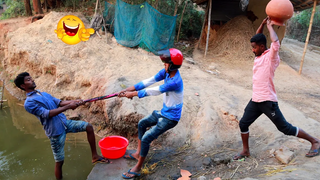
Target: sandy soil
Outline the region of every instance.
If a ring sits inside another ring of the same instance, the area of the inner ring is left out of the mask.
[[[237,61],[237,58],[229,59],[218,58],[210,55],[204,58],[202,51],[195,50],[192,57],[187,57],[180,71],[184,81],[185,91],[183,112],[181,120],[176,127],[157,139],[153,144],[152,153],[165,149],[174,149],[166,152],[169,159],[161,158],[162,162],[157,164],[153,174],[147,175],[143,179],[154,179],[165,174],[169,175],[164,179],[175,179],[179,174],[180,168],[188,169],[196,177],[203,175],[210,179],[217,177],[228,179],[234,173],[233,178],[238,179],[249,177],[260,179],[317,179],[317,168],[320,161],[319,157],[309,159],[303,156],[309,150],[310,146],[308,142],[283,135],[275,127],[265,116],[261,116],[250,128],[251,135],[250,143],[252,156],[245,161],[230,161],[230,157],[241,150],[241,142],[238,121],[241,117],[244,109],[251,96],[251,82],[253,59]],[[12,80],[19,72],[28,71],[34,77],[39,89],[46,91],[62,99],[73,99],[80,98],[85,99],[117,92],[157,73],[163,66],[158,57],[141,49],[128,48],[117,44],[115,39],[109,34],[101,39],[97,36],[91,37],[89,41],[70,46],[59,40],[54,32],[57,23],[66,13],[51,12],[42,19],[2,36],[6,39],[1,42],[3,57],[1,61],[1,78],[5,78],[8,83],[7,87],[13,95],[22,99],[26,96],[21,91],[14,87]],[[289,122],[320,138],[319,128],[320,88],[319,53],[316,48],[310,48],[306,56],[302,75],[298,75],[297,70],[299,66],[303,50],[301,43],[290,40],[282,41],[281,54],[282,61],[276,72],[275,83],[281,110]],[[125,136],[132,141],[129,148],[135,148],[134,139],[137,133],[136,125],[140,118],[150,113],[155,109],[161,109],[162,96],[131,100],[115,98],[89,104],[72,111],[65,113],[72,119],[84,119],[93,124],[97,133],[101,136],[116,134]],[[286,147],[295,153],[295,159],[288,165],[282,165],[269,151]],[[214,165],[205,166],[203,162],[208,157],[212,159],[220,158],[227,161],[219,161]],[[12,20],[0,22],[0,27],[10,29]],[[151,155],[148,165],[155,163]],[[83,15],[77,15],[88,25]],[[277,171],[269,176],[270,168]],[[26,19],[17,19],[18,23]]]

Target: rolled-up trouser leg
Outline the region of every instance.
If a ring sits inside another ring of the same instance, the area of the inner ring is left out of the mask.
[[[262,107],[261,105],[261,109],[266,116],[276,125],[277,129],[286,135],[288,135],[297,136],[298,132],[298,128],[293,126],[288,122],[286,120],[280,110],[278,106],[278,102],[266,101]]]

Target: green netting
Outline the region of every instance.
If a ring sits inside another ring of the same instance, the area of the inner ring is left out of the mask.
[[[105,9],[103,13],[103,16],[106,22],[106,24],[111,25],[115,22],[112,21],[114,21],[115,13],[115,5],[111,4],[107,2],[105,2]]]
[[[112,8],[115,8],[114,13],[115,11],[113,26],[114,24],[114,34],[116,39],[118,43],[124,46],[131,47],[139,46],[152,52],[156,55],[158,51],[173,47],[174,39],[175,35],[176,21],[177,16],[169,16],[161,13],[155,9],[149,4],[147,2],[137,5],[131,5],[124,2],[120,0],[118,0],[115,6],[108,3],[105,4],[105,8],[104,17],[106,18],[106,22],[112,22]]]

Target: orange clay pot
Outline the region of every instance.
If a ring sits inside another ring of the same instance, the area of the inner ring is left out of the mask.
[[[293,14],[294,10],[292,3],[288,0],[272,0],[267,4],[266,9],[266,13],[270,18],[272,22],[276,25],[283,26],[285,26],[285,21],[291,18]]]

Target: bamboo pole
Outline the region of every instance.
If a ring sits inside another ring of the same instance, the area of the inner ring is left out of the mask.
[[[45,12],[48,12],[47,0],[44,0]]]
[[[314,16],[316,8],[317,2],[317,0],[314,0],[314,4],[311,17],[310,20],[310,22],[308,32],[306,39],[305,45],[301,61],[300,65],[299,74],[300,76],[302,72],[303,62],[304,64],[304,59],[307,49],[307,47],[308,45],[311,32],[313,21]]]
[[[97,0],[96,3],[94,17],[96,15],[98,6],[99,0]]]
[[[175,6],[174,15],[172,16],[176,16],[178,8],[179,2],[178,0],[174,1],[176,2]]]
[[[187,7],[188,0],[184,1],[186,2],[182,13],[181,16],[181,18],[178,32],[177,39],[177,43],[179,40],[179,36],[181,28],[183,17],[185,11],[186,5]]]
[[[197,48],[199,49],[201,43],[203,31],[204,31],[204,28],[206,21],[209,8],[208,4],[205,12],[204,19],[201,32],[198,44]]]
[[[4,92],[5,80],[3,80],[3,84],[2,91],[1,104],[0,102],[1,106],[1,110],[2,109],[3,101]]]
[[[204,56],[206,57],[207,52],[208,48],[208,42],[209,44],[208,40],[209,41],[210,28],[211,14],[212,4],[212,0],[210,0],[209,3],[210,4],[209,7],[208,22],[207,38],[206,41],[206,47]]]

